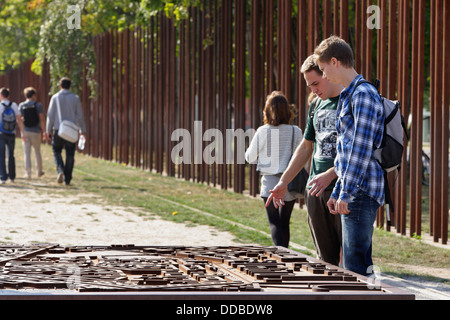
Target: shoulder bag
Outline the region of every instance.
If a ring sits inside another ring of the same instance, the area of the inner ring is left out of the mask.
[[[305,168],[302,168],[299,173],[295,176],[293,180],[289,183],[287,188],[288,192],[297,194],[299,196],[303,196],[306,188],[307,182],[309,178],[309,175]],[[294,126],[292,126],[292,138],[291,147],[292,151],[291,160],[295,151],[294,147],[295,133],[294,129],[295,130]]]

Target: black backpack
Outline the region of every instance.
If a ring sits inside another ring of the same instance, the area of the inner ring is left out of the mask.
[[[38,125],[40,121],[40,120],[36,105],[36,101],[32,104],[24,104],[22,107],[24,121],[24,125],[27,127],[34,127]]]
[[[1,120],[0,131],[4,133],[10,134],[14,134],[15,133],[16,123],[16,115],[14,111],[11,107],[12,106],[12,102],[10,102],[8,106],[3,103],[2,104],[4,107],[4,109],[1,116]]]

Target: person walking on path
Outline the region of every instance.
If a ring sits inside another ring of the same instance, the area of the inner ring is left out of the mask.
[[[84,136],[86,129],[80,98],[69,90],[72,83],[70,79],[66,78],[62,78],[59,83],[60,91],[51,98],[48,111],[46,129],[48,138],[51,142],[57,173],[57,182],[60,183],[65,182],[66,185],[70,185],[71,182],[75,159],[76,144],[63,139],[58,134],[59,125],[62,121],[67,120],[76,124],[80,129],[81,135]],[[65,163],[62,157],[62,150],[66,149],[66,156]]]
[[[383,139],[385,115],[383,105],[379,94],[374,86],[365,83],[358,86],[358,83],[365,79],[354,70],[354,56],[350,45],[344,40],[335,35],[324,40],[315,50],[316,61],[326,79],[333,83],[340,84],[346,87],[341,93],[337,111],[337,117],[336,126],[338,134],[335,168],[338,178],[334,189],[327,204],[332,214],[340,214],[342,223],[343,251],[343,258],[344,268],[363,275],[373,274],[372,248],[373,225],[376,218],[378,208],[384,204],[384,171],[374,156],[374,150],[380,147]]]
[[[34,149],[36,168],[36,173],[37,177],[41,177],[44,173],[42,165],[41,146],[41,141],[46,141],[45,122],[45,116],[42,104],[36,101],[36,90],[31,87],[24,89],[24,95],[26,100],[19,105],[19,111],[22,117],[24,125],[24,138],[23,142],[24,152],[24,160],[26,173],[24,178],[29,179],[31,178],[31,148]]]
[[[270,205],[271,200],[277,208],[283,205],[283,199],[287,191],[287,186],[296,175],[308,162],[312,158],[310,173],[305,195],[308,217],[308,223],[319,259],[337,266],[341,264],[341,222],[339,216],[332,215],[328,209],[327,203],[334,187],[337,176],[334,171],[334,161],[336,154],[336,142],[337,134],[335,125],[337,104],[339,100],[340,92],[344,89],[342,85],[334,84],[323,78],[323,74],[315,62],[314,57],[310,56],[304,62],[300,70],[304,77],[307,85],[316,97],[310,104],[307,122],[303,141],[297,149],[286,170],[278,183],[270,192],[266,205]]]
[[[260,195],[265,204],[270,195],[269,191],[277,184],[282,174],[286,168],[293,153],[300,143],[303,138],[301,129],[290,124],[294,116],[292,109],[283,93],[274,90],[267,98],[265,107],[263,112],[264,118],[264,125],[258,128],[245,154],[246,161],[250,163],[257,164],[257,170],[262,174]],[[282,208],[276,208],[272,205],[266,207],[266,211],[270,227],[272,239],[275,246],[279,246],[288,247],[290,239],[290,227],[289,225],[292,211],[298,197],[298,195],[288,192],[284,198],[285,204]]]
[[[0,91],[0,180],[2,184],[5,184],[8,178],[13,183],[16,177],[16,169],[14,151],[15,146],[16,132],[17,125],[19,126],[21,137],[24,141],[24,132],[23,123],[16,103],[9,101],[10,91],[8,88],[1,88]],[[6,168],[6,150],[8,157],[8,171]]]

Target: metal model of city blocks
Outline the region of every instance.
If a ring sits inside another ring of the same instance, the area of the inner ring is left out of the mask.
[[[187,299],[191,300],[216,299],[237,300],[242,299],[277,300],[342,299],[399,299],[412,300],[414,296],[402,290],[359,275],[291,250],[279,247],[239,246],[194,247],[172,246],[165,247],[125,245],[95,246],[61,246],[57,244],[42,244],[21,246],[2,244],[0,248],[0,298],[28,299],[26,297],[50,299],[109,299],[113,297],[123,299]]]

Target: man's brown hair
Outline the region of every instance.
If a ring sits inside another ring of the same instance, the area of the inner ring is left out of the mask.
[[[70,89],[72,82],[72,80],[66,77],[62,77],[64,78],[61,78],[60,82],[60,86],[64,89]]]
[[[341,38],[337,36],[331,36],[321,42],[317,48],[315,49],[314,54],[316,57],[316,61],[319,61],[327,63],[333,58],[335,58],[345,67],[350,68],[354,67],[354,56],[353,51],[350,46],[346,41]]]
[[[36,93],[36,89],[33,88],[33,87],[29,87],[24,89],[24,96],[29,99],[35,95]]]
[[[8,98],[10,94],[10,90],[7,88],[4,87],[0,89],[0,93],[4,98]]]

